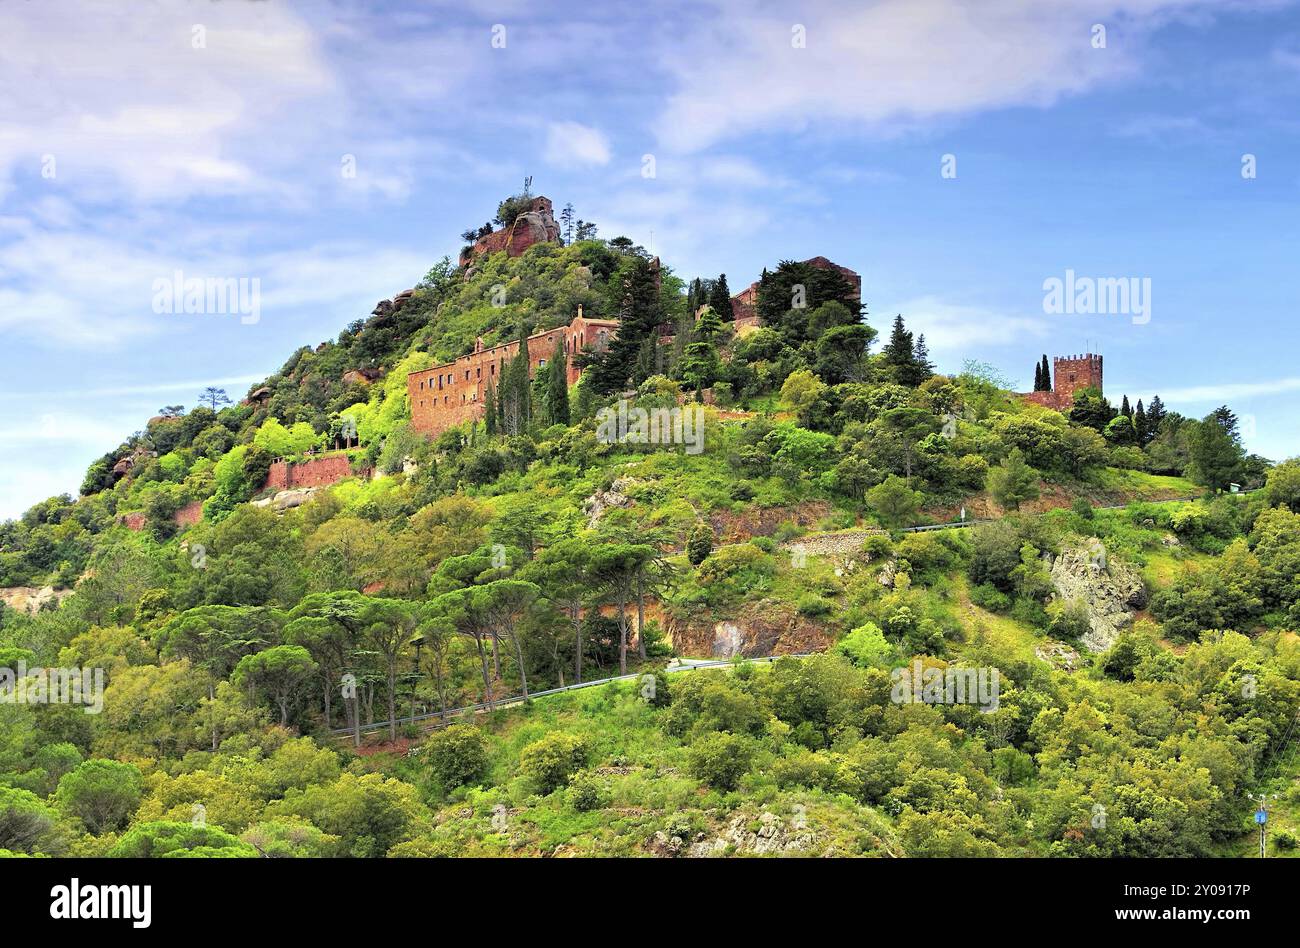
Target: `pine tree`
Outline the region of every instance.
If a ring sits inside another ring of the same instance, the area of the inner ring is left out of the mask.
[[[1023,501],[1033,499],[1039,496],[1039,475],[1025,460],[1019,448],[1013,448],[1000,466],[994,468],[989,472],[988,488],[994,499],[1001,506],[1007,509],[1018,510]]]
[[[498,393],[502,416],[501,430],[508,435],[520,435],[527,431],[531,421],[531,384],[529,368],[529,353],[526,327],[521,324],[518,350],[516,356],[503,367]]]
[[[1152,399],[1146,410],[1147,422],[1147,428],[1150,438],[1154,438],[1159,432],[1160,426],[1167,413],[1162,401],[1157,394]]]
[[[606,350],[591,360],[587,378],[597,394],[608,394],[622,390],[637,374],[644,338],[657,334],[663,315],[655,274],[648,261],[640,257],[629,257],[612,280],[611,307],[620,322],[618,331]]]
[[[573,244],[574,224],[574,209],[572,203],[567,203],[563,208],[560,215],[560,220],[563,237],[563,242],[566,246]]]
[[[884,348],[885,363],[890,367],[895,381],[899,384],[914,387],[925,381],[932,374],[923,341],[918,349],[911,332],[906,330],[901,313],[894,320],[889,343]]]
[[[708,298],[708,303],[711,309],[723,320],[728,320],[732,319],[731,295],[729,290],[725,273],[720,275],[713,285]]]
[[[1132,419],[1132,409],[1126,394],[1122,398],[1120,410],[1120,415]]]
[[[504,432],[506,416],[505,403],[505,391],[509,363],[501,359],[498,366],[496,401],[497,422],[495,428],[497,432]]]
[[[914,363],[918,372],[927,378],[933,374],[934,364],[928,359],[928,349],[926,345],[924,334],[920,334],[917,338],[915,347],[914,358]]]
[[[889,341],[884,348],[883,353],[887,364],[897,367],[912,364],[914,357],[913,337],[911,333],[906,330],[902,316],[898,314],[894,320]]]

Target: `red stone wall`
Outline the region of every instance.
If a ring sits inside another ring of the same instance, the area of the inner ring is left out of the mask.
[[[119,516],[119,522],[131,530],[135,531],[139,531],[143,530],[146,524],[147,518],[145,513],[141,511],[129,513]]]
[[[1024,400],[1036,404],[1062,412],[1068,411],[1072,406],[1073,402],[1072,396],[1052,391],[1036,391],[1020,395]]]
[[[177,525],[183,527],[193,526],[201,521],[203,514],[203,503],[200,501],[191,501],[176,512],[174,519]]]
[[[1090,387],[1102,390],[1103,377],[1102,356],[1090,354],[1065,357],[1054,357],[1053,362],[1053,390],[1070,398],[1072,405],[1074,392]]]
[[[314,458],[301,462],[276,461],[271,465],[263,490],[273,490],[277,491],[305,487],[320,487],[335,483],[353,474],[349,457],[345,454],[334,454]]]
[[[518,353],[518,341],[475,351],[450,363],[407,375],[407,382],[413,429],[426,436],[433,437],[453,426],[481,417],[488,387],[496,388],[504,364]],[[617,331],[617,321],[590,319],[579,314],[569,325],[528,336],[530,378],[553,358],[557,343],[562,344],[568,364],[566,372],[569,384],[575,383],[580,374],[571,357],[588,345],[597,350],[602,349]]]
[[[1053,391],[1023,393],[1020,397],[1029,402],[1063,412],[1069,411],[1073,405],[1075,392],[1085,388],[1095,388],[1101,391],[1103,384],[1103,356],[1088,353],[1083,355],[1053,358]]]

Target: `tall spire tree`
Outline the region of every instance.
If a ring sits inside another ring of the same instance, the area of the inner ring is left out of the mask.
[[[547,366],[547,378],[544,408],[548,424],[569,425],[571,416],[568,395],[567,370],[567,358],[562,337],[556,344],[551,360]]]
[[[729,290],[725,273],[722,273],[714,283],[708,298],[709,307],[718,315],[720,319],[725,321],[732,319],[732,310],[730,301],[731,295]]]
[[[489,439],[496,435],[498,421],[495,388],[493,381],[489,379],[485,393],[484,407],[485,433]]]

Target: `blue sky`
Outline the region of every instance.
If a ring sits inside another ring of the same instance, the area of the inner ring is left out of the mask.
[[[737,290],[778,259],[825,255],[860,272],[873,326],[900,312],[926,337],[941,370],[958,371],[967,357],[991,362],[1024,389],[1040,353],[1103,352],[1108,395],[1161,396],[1172,409],[1200,416],[1225,400],[1244,416],[1248,447],[1277,460],[1300,452],[1300,367],[1295,366],[1300,217],[1300,18],[1294,3],[1217,0],[893,0],[877,3],[475,3],[248,0],[41,1],[0,6],[0,336],[5,357],[0,396],[0,517],[79,485],[85,467],[167,404],[193,405],[202,386],[223,385],[237,398],[302,344],[317,344],[418,278],[523,181],[598,225],[602,236],[630,235],[686,277],[724,272]],[[1070,270],[1081,276],[1151,279],[1151,317],[1044,313],[1044,281]],[[154,281],[180,270],[188,276],[259,279],[261,316],[154,313]],[[941,176],[945,154],[955,157],[956,177]],[[1245,154],[1255,156],[1256,177],[1242,177]]]

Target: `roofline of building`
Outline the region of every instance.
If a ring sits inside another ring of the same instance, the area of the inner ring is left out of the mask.
[[[448,362],[435,365],[423,370],[419,370],[409,373],[407,377],[416,376],[457,365],[459,361],[475,356],[481,356],[519,344],[517,339],[460,356]],[[530,341],[542,337],[560,330],[569,329],[579,318],[589,325],[605,325],[615,327],[620,325],[618,320],[591,318],[579,315],[574,317],[567,326],[558,326],[532,334],[527,337]]]

